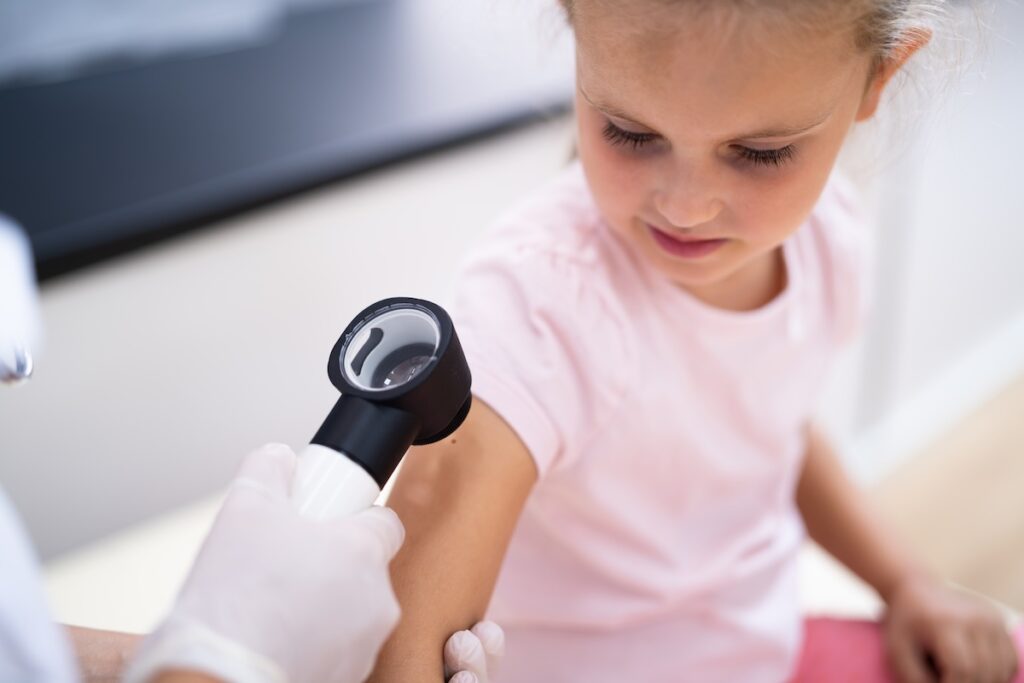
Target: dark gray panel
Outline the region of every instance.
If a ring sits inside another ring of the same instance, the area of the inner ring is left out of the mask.
[[[549,70],[523,69],[525,55],[517,49],[495,49],[495,33],[512,29],[493,25],[494,16],[480,3],[452,3],[447,0],[383,0],[292,15],[281,33],[263,45],[221,54],[135,66],[55,84],[17,87],[0,92],[0,209],[18,219],[30,233],[42,276],[56,274],[209,218],[521,120],[546,109],[563,108],[569,100],[571,73],[565,60]],[[457,23],[452,21],[451,7],[461,7]],[[536,27],[514,27],[524,35]]]

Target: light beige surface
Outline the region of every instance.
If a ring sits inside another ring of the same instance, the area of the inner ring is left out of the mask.
[[[952,427],[923,452],[883,481],[874,494],[883,514],[918,554],[942,575],[965,586],[987,594],[1019,610],[1024,610],[1024,376],[961,423]]]
[[[147,632],[160,620],[172,603],[212,523],[221,500],[219,495],[158,517],[92,544],[47,565],[44,574],[46,591],[57,619],[61,623],[127,632]]]

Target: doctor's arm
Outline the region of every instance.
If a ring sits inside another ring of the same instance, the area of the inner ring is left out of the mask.
[[[399,625],[383,649],[370,680],[376,683],[433,683],[445,680],[440,648],[453,632],[466,628],[484,617],[514,527],[538,475],[531,456],[514,431],[486,404],[476,399],[465,423],[452,437],[432,445],[413,449],[406,457],[388,503],[406,523],[406,542],[391,565],[393,584],[403,613]]]

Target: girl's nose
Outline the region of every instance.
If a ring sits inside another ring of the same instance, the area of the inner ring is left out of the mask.
[[[714,190],[711,184],[697,181],[692,174],[682,177],[677,175],[667,179],[662,188],[654,194],[654,207],[671,226],[682,229],[697,228],[714,220],[723,211],[724,203]]]

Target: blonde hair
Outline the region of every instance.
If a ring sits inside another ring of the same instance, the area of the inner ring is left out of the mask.
[[[754,0],[730,0],[729,4],[718,0],[652,0],[662,5],[686,4],[695,9],[708,9],[728,4],[731,8],[741,10],[771,10],[771,14],[799,16],[802,24],[809,27],[846,25],[854,29],[854,43],[856,48],[872,55],[878,62],[887,59],[906,44],[909,35],[920,31],[931,31],[947,11],[949,0]],[[559,0],[571,24],[579,0]]]

